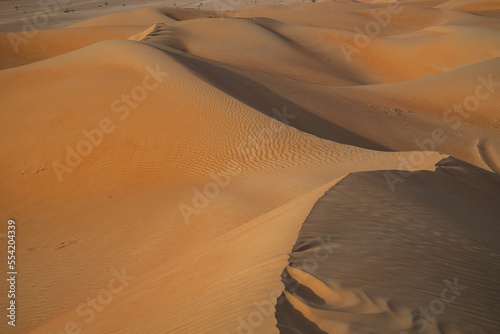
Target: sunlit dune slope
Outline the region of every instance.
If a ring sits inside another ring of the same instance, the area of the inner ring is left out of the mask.
[[[147,8],[131,12],[108,15],[71,25],[65,29],[57,29],[39,30],[26,33],[20,32],[0,33],[0,69],[4,69],[19,66],[46,59],[78,49],[101,41],[113,39],[126,39],[143,31],[156,23],[166,23],[171,24],[177,21],[210,16],[205,12],[187,9],[175,9],[171,8],[159,9]]]
[[[170,46],[197,56],[223,63],[279,75],[303,82],[324,85],[348,85],[381,83],[407,80],[429,76],[445,72],[499,56],[500,50],[495,40],[500,40],[500,34],[498,30],[465,26],[446,25],[426,26],[408,33],[399,32],[390,36],[360,37],[359,32],[343,30],[350,26],[342,20],[345,26],[337,29],[311,27],[282,22],[275,19],[256,17],[245,19],[211,19],[189,20],[177,23],[157,26],[151,38],[146,38],[144,42],[160,44],[164,47]],[[368,22],[377,22],[372,16],[358,18],[357,26],[361,27]],[[379,24],[379,32],[386,31]],[[316,9],[313,13],[319,15],[320,11]],[[475,48],[466,47],[473,43]]]
[[[140,27],[149,26],[153,24],[162,22],[165,23],[171,23],[177,21],[167,15],[166,15],[159,9],[148,8],[126,13],[122,13],[104,16],[69,26],[67,29],[87,27],[108,27],[113,26],[117,27],[124,26],[136,26]]]
[[[499,25],[496,2],[430,1],[341,1],[266,6],[225,11],[216,3],[203,3],[207,9],[151,8],[100,17],[62,29],[42,30],[14,51],[8,33],[0,35],[0,222],[14,217],[18,225],[19,288],[17,333],[61,333],[76,328],[85,333],[275,333],[302,329],[304,333],[383,333],[409,330],[408,316],[419,306],[425,307],[441,290],[442,279],[464,278],[469,288],[427,330],[436,333],[498,331],[498,323],[488,305],[498,305],[498,300],[486,294],[488,283],[494,292],[498,249],[492,241],[497,234],[498,177],[456,160],[444,160],[435,173],[435,164],[449,154],[490,171],[500,172],[499,95]],[[329,258],[317,273],[301,274],[292,264],[306,251],[300,245],[318,206],[339,191],[338,201],[321,226],[339,233],[340,264]],[[289,292],[275,315],[275,302],[285,287],[280,278],[292,249],[292,263],[284,274],[304,280],[300,292]],[[360,46],[360,32],[377,21],[381,31]],[[454,111],[455,105],[463,109],[475,103],[467,113]],[[392,7],[388,24],[379,23]],[[394,256],[390,262],[378,252],[389,252]],[[491,269],[482,279],[477,273],[486,267]],[[395,171],[425,170],[411,175]],[[314,204],[330,189],[306,220]],[[445,256],[426,260],[435,251]],[[2,321],[0,333],[8,330]],[[359,216],[366,225],[353,221]]]
[[[5,69],[19,66],[50,58],[62,54],[73,51],[98,42],[111,39],[124,39],[134,34],[141,32],[145,27],[128,27],[97,27],[51,30],[39,30],[33,37],[28,39],[24,38],[22,34],[16,33],[0,33],[0,69]]]
[[[500,111],[498,107],[500,103],[500,58],[496,58],[437,75],[394,84],[376,85],[358,88],[362,94],[374,94],[371,98],[375,100],[379,98],[391,101],[394,106],[398,106],[405,109],[424,114],[432,115],[457,128],[464,124],[472,124],[488,128],[500,129]]]
[[[434,143],[433,148],[456,156],[485,168],[490,168],[478,152],[477,145],[491,134],[491,127],[497,128],[496,115],[498,77],[496,64],[498,51],[490,41],[498,35],[496,30],[463,26],[437,26],[391,37],[376,38],[351,59],[342,50],[341,43],[353,43],[356,33],[289,24],[266,18],[248,19],[209,19],[184,21],[174,25],[159,24],[149,28],[142,42],[161,49],[174,51],[193,64],[201,62],[214,65],[215,69],[205,73],[198,67],[194,71],[230,94],[265,112],[265,106],[286,100],[299,106],[300,120],[290,122],[294,127],[326,139],[374,149],[412,150],[423,148],[416,143],[428,140],[434,128],[443,128],[448,138],[445,143]],[[475,94],[477,85],[487,85],[481,88],[482,99],[471,115],[457,114],[453,106],[470,103],[466,96]],[[474,42],[482,47],[465,48],[466,52],[456,52],[457,48]],[[221,85],[227,76],[232,76],[235,84]],[[373,85],[395,80],[399,81],[389,85]],[[482,126],[485,131],[469,127],[470,124]],[[412,123],[419,124],[409,132],[406,128]],[[443,15],[439,10],[425,9]],[[370,120],[360,124],[359,118]],[[472,20],[471,14],[462,14]],[[480,74],[484,80],[477,81]],[[430,48],[437,52],[427,52]]]
[[[301,132],[285,124],[296,115],[285,106],[276,106],[276,120],[257,111],[202,80],[167,53],[136,41],[106,41],[68,54],[0,72],[4,110],[0,117],[2,139],[6,144],[1,151],[2,202],[10,211],[2,211],[2,218],[13,216],[24,225],[23,240],[27,246],[19,249],[27,275],[36,275],[37,285],[30,281],[20,282],[19,312],[26,315],[20,329],[44,333],[61,329],[70,320],[92,332],[102,332],[117,326],[137,333],[146,330],[184,333],[194,326],[207,326],[207,332],[220,333],[221,328],[228,331],[238,326],[238,317],[245,317],[255,298],[269,299],[269,291],[280,287],[279,276],[302,220],[314,200],[321,195],[321,187],[350,172],[366,170],[399,168],[402,159],[408,160],[410,153],[382,153],[334,143]],[[140,277],[103,312],[109,312],[88,324],[78,311],[88,296],[97,295],[112,277],[111,271],[123,268],[131,276]],[[241,293],[229,311],[221,302],[209,307],[214,313],[200,313],[186,306],[197,302],[205,286],[215,284],[203,298],[207,304],[223,288],[230,295]],[[251,227],[256,218],[257,231],[289,229],[289,234],[270,233],[266,242],[257,240],[258,246],[245,245],[250,236],[240,230]],[[319,189],[301,205],[285,215],[270,212],[315,189]],[[432,168],[441,155],[427,152],[420,168]],[[248,258],[249,267],[223,259],[227,253]],[[188,276],[193,287],[199,284],[201,290],[192,290],[192,296],[181,292]],[[175,322],[165,314],[166,308],[187,313]],[[207,260],[196,265],[196,254],[203,254]],[[270,317],[263,328],[274,328],[274,319]],[[139,310],[142,320],[137,323],[134,314]],[[47,229],[54,232],[40,239]],[[143,281],[158,282],[144,287]],[[30,100],[21,99],[22,94],[30,95]],[[146,295],[159,299],[155,304]],[[24,86],[23,94],[14,88]],[[242,287],[242,276],[247,279]]]

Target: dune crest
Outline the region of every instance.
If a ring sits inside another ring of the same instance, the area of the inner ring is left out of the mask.
[[[0,221],[15,219],[19,226],[19,283],[17,332],[22,333],[232,333],[412,333],[420,329],[407,319],[439,296],[444,280],[464,282],[468,289],[426,326],[427,333],[497,333],[500,327],[495,315],[498,269],[498,173],[500,169],[500,63],[498,2],[453,0],[358,1],[350,0],[283,3],[273,0],[242,2],[201,1],[162,2],[105,4],[90,2],[69,4],[29,35],[21,19],[36,15],[39,4],[15,8],[0,2],[0,71]],[[6,322],[0,323],[0,333],[9,332]],[[314,269],[298,266],[305,258]]]

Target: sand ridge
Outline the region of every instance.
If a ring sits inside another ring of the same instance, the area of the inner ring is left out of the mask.
[[[497,2],[411,0],[398,2],[341,0],[310,3],[242,3],[225,12],[218,3],[205,3],[204,10],[145,5],[132,12],[113,9],[113,15],[101,16],[91,9],[81,21],[61,17],[14,50],[7,31],[0,35],[0,220],[15,218],[20,224],[20,271],[27,278],[19,281],[19,333],[63,332],[68,325],[89,333],[272,333],[301,331],[305,333],[384,333],[411,330],[407,316],[441,289],[442,278],[469,277],[472,295],[461,297],[428,332],[456,333],[461,329],[476,333],[498,330],[493,310],[484,309],[499,302],[485,290],[494,284],[495,269],[481,281],[477,273],[484,266],[496,269],[495,226],[498,179],[492,174],[500,169],[498,38]],[[387,216],[397,227],[380,237],[384,240],[403,240],[401,231],[409,230],[407,239],[435,250],[442,246],[443,231],[429,237],[411,231],[443,229],[452,234],[450,245],[464,248],[461,259],[446,256],[427,263],[430,275],[420,279],[430,286],[402,285],[396,280],[385,280],[384,273],[391,271],[396,278],[402,260],[415,261],[409,249],[399,248],[398,257],[388,264],[375,253],[385,247],[368,243],[375,254],[367,258],[348,247],[352,238],[336,241],[344,265],[319,264],[318,272],[299,271],[293,264],[311,240],[302,237],[318,207],[336,191],[351,197],[335,214],[328,213],[317,233],[325,239],[346,220],[374,215],[374,222],[358,235],[348,225],[341,232],[358,236],[360,245],[368,238],[377,238]],[[404,204],[419,223],[406,225],[409,213],[394,210],[379,216],[373,208],[397,207]],[[356,268],[347,276],[357,258],[367,259],[375,280]],[[378,22],[380,31],[363,43],[362,31]],[[417,291],[427,291],[412,302],[410,296]],[[453,226],[454,218],[470,236]],[[120,277],[124,289],[116,289],[116,277]],[[441,159],[451,155],[467,162]],[[100,304],[97,310],[87,304],[93,300]],[[392,294],[391,285],[400,293],[399,300]],[[102,303],[107,292],[113,300]],[[469,314],[462,303],[472,304]],[[289,290],[298,281],[300,290]]]

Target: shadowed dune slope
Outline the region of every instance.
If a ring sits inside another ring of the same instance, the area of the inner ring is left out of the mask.
[[[388,171],[364,172],[349,175],[334,186],[316,203],[303,225],[282,278],[287,288],[278,301],[276,316],[281,333],[448,333],[497,333],[500,329],[500,322],[497,316],[500,306],[500,289],[497,282],[500,272],[499,223],[500,177],[451,157],[438,162],[435,172],[422,171],[413,173],[391,191],[386,179]],[[319,326],[312,332],[306,329],[307,323]],[[296,323],[297,316],[302,316],[306,320]]]

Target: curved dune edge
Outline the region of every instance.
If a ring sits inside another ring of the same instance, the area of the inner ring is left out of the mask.
[[[417,171],[392,193],[386,188],[384,171],[359,172],[349,175],[330,189],[314,206],[304,223],[282,276],[282,281],[286,287],[277,303],[276,316],[280,333],[339,333],[343,334],[366,333],[459,333],[497,333],[500,329],[500,322],[495,311],[500,305],[498,277],[500,273],[500,247],[497,242],[500,232],[498,221],[500,210],[496,204],[500,199],[500,176],[450,157],[437,162],[435,171]]]
[[[477,145],[479,153],[485,162],[490,168],[493,171],[500,174],[500,142],[490,139],[485,139],[480,141],[479,141]]]
[[[287,261],[286,251],[293,243],[300,227],[315,201],[342,178],[338,178],[288,203],[242,225],[232,231],[191,250],[182,256],[161,264],[149,271],[134,278],[133,287],[118,296],[119,300],[104,311],[99,320],[93,323],[86,329],[90,332],[98,332],[115,331],[137,333],[152,332],[185,333],[194,331],[204,325],[204,333],[236,333],[253,323],[252,314],[261,312],[263,321],[256,326],[250,326],[258,332],[267,333],[276,332],[273,306],[284,287],[278,279],[280,269]],[[63,313],[30,333],[47,333],[74,319],[76,308]],[[138,324],[130,320],[134,313],[127,305],[136,305],[143,315],[150,314],[154,317],[145,316],[144,323]],[[184,286],[186,280],[171,281],[178,274],[189,277],[189,281],[198,283],[191,284],[187,290]],[[229,263],[220,263],[221,258],[229,249],[235,258]],[[206,285],[206,278],[210,278],[210,284]],[[175,317],[164,316],[175,313]],[[141,303],[144,298],[147,302]],[[170,299],[171,303],[164,302]]]
[[[157,265],[148,271],[134,277],[126,291],[115,296],[116,301],[100,313],[99,319],[83,326],[88,332],[119,331],[134,333],[153,332],[185,333],[195,331],[203,320],[205,333],[240,333],[248,329],[260,333],[276,332],[276,324],[274,316],[274,305],[283,288],[282,283],[277,279],[288,258],[286,254],[297,238],[298,232],[315,202],[329,189],[346,176],[341,176],[261,216],[246,223],[215,239],[193,248],[181,256]],[[65,324],[74,322],[80,304],[70,309],[31,331],[29,333],[45,333],[58,330]],[[140,324],[135,323],[133,315],[140,308],[145,321]],[[429,169],[440,156],[435,155],[419,168]],[[229,250],[234,256],[232,261],[219,262]],[[189,282],[199,282],[185,289],[185,276],[189,277]],[[163,316],[176,311],[176,318]],[[216,262],[220,264],[214,268],[211,264]],[[206,284],[207,276],[212,283]],[[200,312],[205,312],[201,319]],[[180,279],[174,278],[181,275]],[[135,305],[131,310],[130,305]]]
[[[414,152],[378,152],[340,144],[305,133],[268,116],[212,85],[173,55],[137,41],[114,40],[103,42],[57,57],[0,72],[5,111],[0,114],[0,130],[13,145],[0,151],[1,201],[10,212],[0,211],[1,219],[15,218],[24,225],[23,242],[30,247],[20,249],[25,273],[37,281],[24,281],[23,294],[19,296],[19,312],[26,315],[17,330],[38,333],[57,332],[73,321],[85,332],[100,333],[115,330],[132,333],[156,332],[185,333],[204,327],[207,333],[233,332],[239,325],[238,318],[246,319],[255,309],[254,301],[270,301],[270,292],[283,290],[278,278],[286,262],[286,255],[296,239],[301,222],[320,193],[294,206],[285,204],[353,171],[403,168],[400,160],[409,160]],[[60,183],[52,163],[65,163],[68,146],[73,149],[86,138],[82,130],[91,131],[107,117],[116,125]],[[111,107],[113,100],[131,91],[149,75],[148,87],[152,82],[148,66],[166,73],[158,78],[160,84],[124,118],[124,110]],[[133,279],[102,309],[93,313],[86,303],[106,292],[115,272],[123,270]],[[198,191],[213,191],[213,173],[218,173],[219,183],[231,179],[207,205],[186,220],[179,208],[181,204],[192,205]],[[436,152],[420,152],[422,168],[432,168],[443,156]],[[20,99],[16,87],[26,84],[24,91],[31,99]],[[272,313],[261,328],[276,328]],[[232,162],[240,168],[224,176]],[[281,113],[294,111],[277,104]],[[79,87],[67,85],[67,79]],[[102,80],[93,80],[97,73]]]
[[[325,193],[350,174],[345,174],[314,189],[261,216],[244,223],[222,235],[192,248],[183,254],[172,259],[163,261],[145,271],[133,276],[126,289],[113,297],[113,303],[98,313],[99,317],[87,324],[80,320],[79,327],[90,333],[112,332],[135,333],[151,332],[186,333],[196,332],[202,325],[204,333],[232,334],[237,333],[278,333],[274,305],[285,287],[279,278],[283,267],[287,264],[289,250],[297,240],[298,234],[313,206]],[[72,307],[34,329],[30,333],[45,333],[59,330],[67,324],[75,322],[75,314],[87,309],[80,304]],[[437,161],[442,159],[442,154],[432,154],[417,170],[434,170]],[[141,322],[137,322],[137,313],[140,309]],[[191,284],[186,288],[187,278]],[[195,224],[205,223],[202,219]],[[175,313],[175,317],[167,316]],[[228,251],[232,257],[227,257]]]
[[[215,12],[184,9],[150,9],[99,18],[57,30],[42,30],[16,53],[10,47],[7,34],[0,34],[0,121],[0,222],[14,217],[22,226],[19,253],[24,277],[19,282],[19,333],[60,333],[76,326],[86,333],[262,333],[278,333],[274,305],[284,286],[279,277],[312,207],[329,188],[339,189],[358,172],[383,173],[389,170],[434,170],[436,163],[449,154],[496,172],[500,163],[498,94],[490,94],[470,117],[461,118],[458,130],[440,117],[446,109],[475,92],[477,75],[491,76],[500,85],[498,42],[498,19],[448,8],[433,8],[428,0],[408,1],[405,10],[348,64],[338,44],[357,40],[354,29],[374,20],[369,11],[383,9],[388,5],[344,0],[236,10],[214,18]],[[299,294],[285,293],[289,304],[283,304],[310,334],[335,326],[341,331],[363,332],[350,324],[360,320],[348,312],[371,315],[369,326],[393,320],[397,328],[407,328],[407,314],[418,305],[400,307],[382,295],[359,287],[336,284],[287,267],[287,274],[305,284]],[[87,153],[61,176],[53,163],[67,163],[69,153],[88,139]],[[395,172],[391,179],[397,189],[413,190],[413,179]],[[341,308],[343,319],[328,321],[331,309],[315,310],[326,301]],[[445,319],[428,329],[453,333],[454,325]],[[447,45],[455,51],[449,59],[429,50]],[[355,194],[351,204],[369,194],[379,195],[369,186]],[[448,140],[438,143],[433,132],[442,128]],[[479,298],[471,300],[473,310],[481,310],[484,290]],[[473,41],[480,47],[461,50],[454,49]],[[137,104],[122,101],[131,95],[139,96]],[[194,214],[181,210],[183,204],[196,209]],[[420,48],[405,51],[414,39]],[[471,247],[483,256],[480,243]],[[101,306],[94,309],[88,304],[98,300]],[[107,128],[101,140],[95,132]],[[388,191],[391,183],[384,180],[383,190]],[[462,6],[463,1],[450,1],[452,6]],[[6,332],[6,323],[1,322],[0,332]],[[478,9],[497,8],[491,3]],[[279,329],[294,328],[293,322]],[[483,181],[484,190],[492,185]]]

